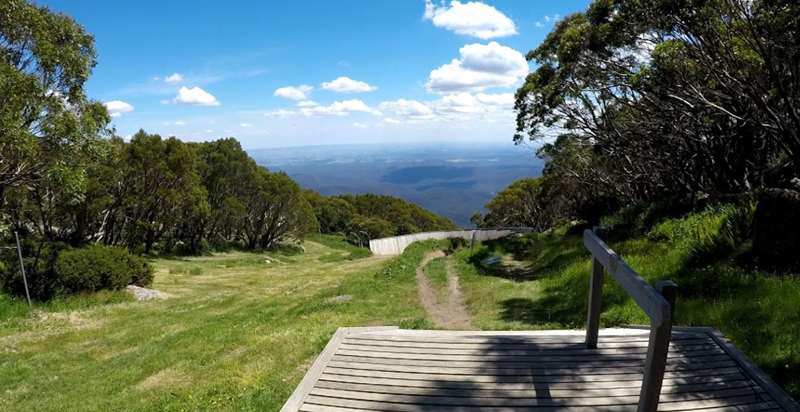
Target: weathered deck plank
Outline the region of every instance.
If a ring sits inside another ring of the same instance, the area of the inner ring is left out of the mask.
[[[633,329],[602,330],[597,349],[586,349],[581,331],[506,332],[456,332],[356,328],[339,330],[284,407],[284,411],[478,411],[513,411],[527,409],[542,411],[637,410],[648,341],[648,331]],[[728,411],[799,410],[796,403],[711,329],[675,328],[670,346],[658,409],[665,411]]]

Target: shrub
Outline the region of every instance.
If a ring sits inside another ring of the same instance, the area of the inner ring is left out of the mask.
[[[23,241],[22,250],[27,282],[31,297],[40,300],[47,300],[59,292],[55,279],[54,269],[56,260],[61,251],[67,248],[66,244],[58,242],[41,242]],[[0,287],[11,295],[25,297],[24,283],[20,271],[18,258],[16,249],[5,249],[2,254],[3,265],[0,269]]]
[[[144,259],[130,254],[125,249],[95,245],[79,249],[67,250],[59,254],[55,267],[55,280],[57,291],[65,293],[72,293],[84,291],[94,291],[102,289],[120,289],[130,284],[145,286],[152,282],[153,275],[150,266]]]
[[[752,228],[751,224],[754,211],[754,203],[746,202],[742,204],[731,204],[712,206],[701,212],[688,215],[682,218],[666,220],[653,228],[647,235],[651,241],[658,241],[665,240],[677,244],[686,249],[688,258],[693,262],[698,263],[723,257],[735,251],[749,238]]]
[[[450,238],[448,239],[448,243],[447,254],[451,254],[458,250],[467,245],[467,240],[463,238],[458,237],[456,238]]]

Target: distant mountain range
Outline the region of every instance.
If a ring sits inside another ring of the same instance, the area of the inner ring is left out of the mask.
[[[348,193],[376,193],[397,196],[418,204],[438,214],[448,217],[460,226],[471,227],[470,216],[480,210],[500,190],[519,178],[541,175],[542,161],[535,157],[534,149],[528,146],[515,146],[509,142],[501,144],[478,143],[362,145],[338,145],[249,150],[249,154],[260,164],[272,170],[283,170],[304,187],[313,189],[325,195]]]

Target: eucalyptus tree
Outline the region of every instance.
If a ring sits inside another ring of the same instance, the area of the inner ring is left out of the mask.
[[[539,47],[526,56],[538,66],[516,93],[517,129],[515,141],[542,140],[550,130],[564,135],[560,146],[574,148],[565,153],[551,142],[546,142],[541,154],[556,166],[550,168],[551,182],[572,181],[582,188],[572,193],[577,195],[594,190],[592,197],[613,197],[625,202],[641,202],[664,197],[687,200],[747,192],[760,187],[785,184],[800,174],[798,160],[800,120],[800,53],[796,40],[800,34],[800,5],[796,2],[764,0],[660,0],[644,2],[597,0],[585,12],[572,15],[560,22]]]
[[[50,192],[55,188],[74,191],[63,195],[68,198],[80,196],[85,183],[82,161],[99,133],[104,130],[109,121],[109,116],[104,106],[87,98],[83,86],[96,62],[93,37],[71,18],[23,0],[3,0],[0,7],[0,208],[5,202],[7,189],[39,184],[38,200],[45,201],[58,196]]]

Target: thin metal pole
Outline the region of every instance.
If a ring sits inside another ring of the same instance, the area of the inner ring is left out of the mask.
[[[20,268],[23,279],[24,286],[28,304],[30,309],[32,309],[32,305],[28,287],[24,265],[18,233],[19,232],[15,231],[15,235],[17,247],[18,255],[20,263]]]

